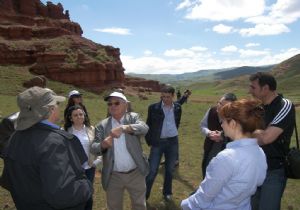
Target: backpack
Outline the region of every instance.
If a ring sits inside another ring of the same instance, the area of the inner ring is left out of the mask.
[[[2,120],[0,123],[0,158],[3,158],[4,160],[4,149],[7,145],[10,138],[10,137],[15,130],[14,125],[19,114],[19,112],[16,112],[2,119]]]

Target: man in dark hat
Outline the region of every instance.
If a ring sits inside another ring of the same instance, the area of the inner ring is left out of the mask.
[[[86,202],[92,194],[92,186],[85,176],[81,164],[87,160],[87,158],[79,141],[76,137],[62,130],[55,124],[59,119],[59,103],[66,99],[61,96],[57,96],[52,90],[38,87],[34,87],[24,91],[18,95],[17,100],[20,112],[16,122],[16,132],[12,134],[10,141],[4,155],[5,165],[5,175],[4,177],[9,185],[8,187],[18,210],[50,210],[54,209],[83,210]]]

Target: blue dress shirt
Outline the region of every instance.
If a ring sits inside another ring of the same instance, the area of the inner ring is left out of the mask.
[[[167,107],[162,101],[162,107],[164,114],[164,119],[161,132],[161,138],[165,138],[178,136],[178,132],[175,121],[174,110],[174,104],[171,105],[171,107]]]
[[[200,185],[196,193],[188,198],[182,201],[181,206],[183,210],[251,210],[250,198],[255,192],[258,186],[262,185],[266,175],[267,166],[265,154],[257,144],[257,140],[248,138],[249,139],[242,139],[231,142],[226,145],[226,149],[220,152],[208,165],[205,178]]]

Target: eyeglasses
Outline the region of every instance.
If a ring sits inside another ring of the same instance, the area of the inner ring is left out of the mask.
[[[120,102],[108,102],[107,105],[110,106],[114,105],[115,106],[119,106],[120,104]]]

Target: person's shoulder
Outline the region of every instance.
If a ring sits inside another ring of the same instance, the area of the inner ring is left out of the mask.
[[[157,109],[161,108],[161,100],[160,102],[156,102],[149,105],[149,109]]]
[[[71,139],[73,138],[73,134],[70,133],[62,129],[51,127],[50,125],[42,124],[44,123],[40,123],[36,124],[36,125],[32,127],[32,129],[37,130],[39,130],[41,132],[48,132],[50,137],[57,136],[59,137],[60,136],[64,138]]]
[[[177,102],[173,102],[175,109],[181,109],[182,105],[181,104]]]
[[[101,126],[106,125],[108,121],[111,117],[107,117],[107,118],[100,120],[95,126],[95,128],[97,128]]]
[[[86,129],[90,130],[94,130],[95,128],[95,126],[91,125],[86,127],[88,128]]]
[[[225,149],[219,152],[217,156],[218,156],[218,158],[223,160],[226,161],[230,161],[228,162],[234,161],[236,153],[235,149],[229,148],[225,148]]]
[[[273,109],[276,110],[277,110],[277,112],[289,111],[293,109],[294,109],[294,105],[291,100],[288,99],[283,97],[284,96],[280,95],[278,96],[277,96],[271,104]]]
[[[59,138],[59,136],[65,138],[65,139],[69,139],[69,140],[74,138],[74,135],[64,130],[60,129],[52,129],[52,131],[53,135],[57,135]]]

